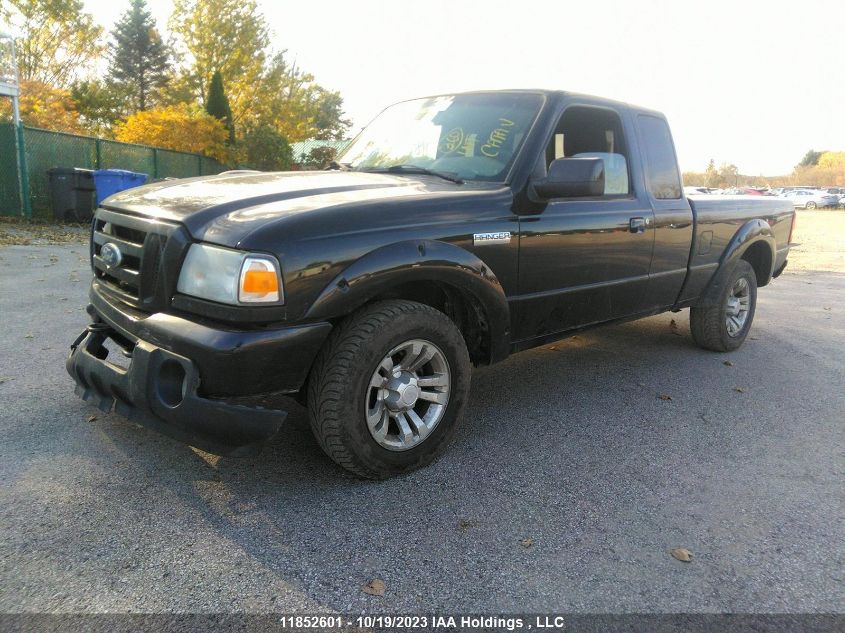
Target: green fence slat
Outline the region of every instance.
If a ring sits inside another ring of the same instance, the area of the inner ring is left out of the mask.
[[[18,216],[22,215],[22,202],[20,194],[20,184],[18,170],[18,155],[16,147],[16,131],[14,125],[10,123],[1,123],[0,128],[0,215]]]

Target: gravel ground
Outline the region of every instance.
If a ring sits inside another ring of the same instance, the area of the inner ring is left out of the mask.
[[[795,271],[799,270],[845,272],[845,211],[833,210],[819,210],[813,211],[797,210],[797,222],[792,240],[797,243],[790,253],[790,270]]]
[[[0,433],[0,612],[529,612],[843,612],[845,413],[845,272],[828,257],[815,269],[809,252],[768,288],[762,289],[752,336],[741,350],[722,356],[697,349],[690,340],[686,313],[656,317],[601,330],[514,356],[498,366],[475,371],[467,417],[448,453],[430,468],[384,483],[352,479],[323,456],[310,434],[304,409],[294,405],[282,433],[257,457],[237,460],[210,456],[98,411],[75,397],[63,365],[68,345],[87,322],[84,309],[88,271],[85,244],[7,246],[0,250]],[[365,595],[360,586],[376,577],[385,581],[384,597]],[[675,546],[691,549],[694,561],[682,564],[668,554]],[[799,220],[799,235],[824,233]]]
[[[19,245],[74,244],[85,244],[89,236],[90,226],[86,224],[63,224],[49,223],[43,220],[30,221],[18,217],[0,216],[0,246]]]

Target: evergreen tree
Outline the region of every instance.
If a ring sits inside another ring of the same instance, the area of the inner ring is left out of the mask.
[[[229,139],[229,144],[233,144],[235,139],[235,132],[230,105],[224,89],[222,75],[219,70],[214,72],[209,87],[205,108],[208,113],[223,122],[228,131]]]
[[[804,156],[798,166],[809,167],[817,165],[824,151],[817,151],[810,149]]]
[[[170,64],[170,52],[162,40],[144,0],[131,0],[131,5],[116,24],[112,34],[114,41],[111,45],[111,63],[109,73],[112,80],[127,87],[137,110],[146,110],[151,104],[151,96],[166,83]]]

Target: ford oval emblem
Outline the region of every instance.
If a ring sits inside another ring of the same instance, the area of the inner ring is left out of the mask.
[[[103,244],[100,250],[100,256],[108,268],[113,268],[119,266],[122,261],[123,255],[119,248],[116,244],[109,242],[110,243]]]

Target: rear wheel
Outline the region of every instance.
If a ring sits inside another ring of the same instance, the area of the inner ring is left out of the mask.
[[[747,261],[739,260],[728,277],[717,302],[713,305],[690,308],[690,325],[693,338],[701,348],[722,352],[735,350],[741,346],[749,332],[756,309],[757,283],[755,272]]]
[[[816,209],[817,204],[813,201],[807,201],[805,205],[806,210],[811,210]]]
[[[409,471],[428,464],[443,452],[451,439],[462,414],[469,388],[471,369],[467,350],[461,333],[446,315],[429,306],[409,301],[388,301],[373,304],[352,315],[335,330],[316,361],[308,386],[308,407],[312,431],[326,454],[341,466],[363,477],[383,478]]]

